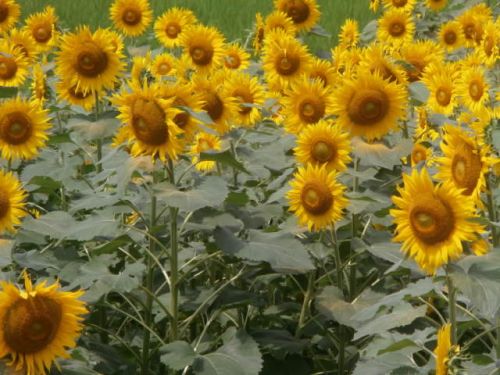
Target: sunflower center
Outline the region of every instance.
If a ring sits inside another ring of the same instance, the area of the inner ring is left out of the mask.
[[[309,6],[302,0],[289,0],[285,7],[285,11],[290,18],[292,19],[295,24],[299,24],[304,22],[309,18],[310,12]]]
[[[9,14],[9,8],[6,4],[2,3],[0,5],[0,23],[6,20]]]
[[[460,188],[466,189],[462,194],[468,195],[472,194],[477,185],[478,182],[481,175],[482,164],[480,155],[473,147],[465,143],[462,147],[458,148],[456,153],[452,160],[451,171],[452,169],[452,174],[455,184]]]
[[[494,42],[493,38],[489,35],[485,37],[484,42],[484,50],[487,56],[491,56],[493,51],[494,46]]]
[[[14,59],[0,55],[0,78],[4,80],[7,80],[15,76],[16,73],[18,69],[18,67]]]
[[[68,90],[68,92],[72,97],[77,99],[80,100],[86,99],[88,97],[92,95],[92,93],[91,91],[85,92],[78,90],[77,89],[77,85],[72,85]]]
[[[393,0],[393,2],[392,2],[395,7],[403,7],[407,4],[407,0]]]
[[[332,207],[333,203],[333,197],[327,186],[310,183],[305,185],[302,191],[301,196],[301,201],[303,206],[306,211],[314,215],[321,215],[325,213]]]
[[[213,121],[217,121],[222,115],[224,110],[224,103],[216,93],[211,93],[205,98],[206,100],[204,107],[205,111],[209,114]]]
[[[175,115],[173,120],[176,125],[180,128],[182,129],[188,124],[190,117],[189,113],[183,110],[182,112]],[[174,101],[173,105],[176,106],[187,106],[187,103],[183,100],[177,97]]]
[[[122,21],[126,24],[132,26],[139,24],[141,20],[142,16],[141,12],[136,9],[127,8],[123,13],[122,16]]]
[[[311,99],[307,99],[300,103],[299,108],[299,115],[302,120],[307,123],[315,123],[319,121],[323,117],[325,113],[325,105],[322,101],[318,100]]]
[[[418,164],[418,163],[427,159],[427,156],[426,151],[424,147],[420,145],[416,145],[412,151],[411,156],[412,160],[414,164]]]
[[[6,114],[0,122],[0,137],[7,143],[13,145],[17,145],[25,143],[29,139],[33,132],[31,120],[24,113],[17,111]]]
[[[240,105],[243,103],[252,104],[253,102],[253,96],[248,92],[244,90],[239,89],[238,91],[238,89],[234,91],[233,95],[240,103],[239,109],[238,112],[243,115],[247,114],[252,111],[252,107],[248,106]]]
[[[473,39],[473,38],[475,34],[475,25],[471,23],[466,25],[465,26],[463,29],[465,36],[468,39]]]
[[[410,223],[416,237],[423,242],[429,245],[434,245],[447,239],[453,231],[455,222],[454,212],[449,205],[438,197],[432,196],[416,198],[416,203],[410,212]]]
[[[474,81],[469,84],[469,93],[472,99],[476,101],[480,100],[483,94],[483,88],[481,84],[477,82]]]
[[[62,310],[60,305],[55,301],[50,298],[42,296],[29,297],[26,299],[20,299],[10,306],[5,313],[5,319],[3,323],[4,333],[4,339],[7,346],[17,353],[30,354],[38,352],[46,348],[52,341],[58,332],[62,317]]]
[[[166,26],[165,31],[166,35],[170,38],[175,39],[181,31],[181,27],[176,23],[172,22]]]
[[[446,44],[451,45],[455,44],[455,43],[457,40],[457,35],[455,31],[451,30],[448,30],[444,35],[444,40]]]
[[[377,123],[385,117],[389,109],[389,99],[386,93],[382,91],[373,89],[365,89],[367,90],[356,92],[352,97],[347,109],[349,118],[357,125],[371,125]]]
[[[163,62],[158,65],[158,73],[161,75],[165,75],[169,73],[172,68],[168,63]]]
[[[166,117],[164,110],[160,107],[156,101],[147,99],[139,99],[134,102],[132,110],[132,126],[135,135],[138,139],[146,144],[157,146],[165,143],[168,139],[168,129],[165,121]]]
[[[321,163],[325,163],[330,161],[331,160],[335,157],[336,151],[334,147],[330,144],[322,141],[318,141],[313,145],[311,153],[313,158],[317,161]]]
[[[10,205],[9,195],[2,189],[1,191],[0,189],[0,220],[3,219],[8,212]]]
[[[35,40],[40,43],[45,43],[51,38],[52,34],[52,27],[49,23],[45,25],[40,25],[34,29],[32,34]]]
[[[285,55],[280,56],[277,60],[275,65],[276,69],[279,74],[287,76],[293,74],[299,68],[300,62],[299,58],[297,56],[293,56],[285,54]]]
[[[213,54],[214,52],[212,48],[207,48],[203,46],[194,46],[190,48],[189,52],[193,61],[196,65],[204,66],[209,64],[212,60]]]
[[[108,63],[108,57],[105,51],[104,51],[97,45],[93,41],[88,41],[83,43],[81,47],[82,51],[78,54],[75,68],[79,74],[91,78],[96,77],[105,71],[107,67]]]
[[[436,92],[436,99],[438,103],[442,106],[446,106],[450,103],[451,99],[451,95],[450,91],[444,88],[438,88]]]
[[[393,36],[398,37],[404,34],[405,30],[406,29],[404,24],[399,22],[395,22],[391,24],[389,28],[389,33]]]
[[[225,66],[230,69],[235,69],[239,68],[241,64],[241,60],[237,54],[232,54],[225,57]]]

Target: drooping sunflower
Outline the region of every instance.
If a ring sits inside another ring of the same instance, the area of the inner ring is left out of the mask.
[[[27,194],[16,177],[10,172],[5,173],[4,171],[0,170],[0,233],[7,231],[14,232],[16,227],[21,223],[21,219],[26,215],[24,199],[25,201]]]
[[[39,102],[41,106],[42,106],[46,98],[47,92],[47,86],[45,78],[45,72],[44,74],[41,64],[33,65],[32,74],[31,93],[33,98]]]
[[[391,130],[397,128],[399,119],[405,115],[407,100],[407,94],[403,85],[385,80],[378,73],[370,74],[362,73],[354,80],[349,80],[345,82],[334,97],[334,113],[338,115],[338,123],[343,127],[349,130],[352,135],[361,135],[370,140],[376,139],[380,138]]]
[[[298,31],[302,30],[306,31],[310,30],[318,22],[320,15],[319,7],[316,0],[275,0],[274,3],[276,9],[285,13],[292,19]]]
[[[21,13],[19,4],[14,0],[0,0],[0,35],[10,30],[15,24],[18,20]]]
[[[167,53],[163,53],[156,56],[151,63],[149,67],[152,76],[156,79],[160,79],[166,76],[176,76],[176,67],[178,63],[177,59],[173,56]]]
[[[252,43],[255,53],[259,53],[263,45],[265,34],[265,24],[261,14],[258,11],[256,14],[256,18],[254,26],[254,34]]]
[[[87,111],[91,111],[95,104],[95,97],[94,92],[90,91],[83,92],[78,89],[76,84],[62,80],[57,82],[56,87],[56,91],[58,99],[66,101],[73,105],[77,105],[81,107]]]
[[[152,12],[147,0],[114,0],[110,8],[110,18],[116,28],[125,35],[133,37],[143,34],[151,22],[152,18]]]
[[[408,63],[409,67],[404,67],[407,72],[409,82],[414,82],[420,80],[425,67],[432,62],[438,62],[444,60],[444,51],[437,43],[431,40],[420,40],[418,41],[403,45],[396,57]]]
[[[83,26],[74,33],[67,33],[61,39],[61,49],[56,61],[56,71],[63,80],[76,85],[78,91],[84,92],[91,91],[100,91],[104,89],[110,89],[114,88],[116,82],[124,67],[124,62],[121,60],[123,56],[121,51],[117,51],[105,30],[99,29],[92,34],[87,26]]]
[[[48,112],[40,107],[38,102],[34,101],[28,101],[18,98],[3,101],[0,105],[0,152],[2,157],[9,160],[18,159],[32,159],[37,155],[40,148],[44,146],[48,138],[47,131],[50,126],[49,121]]]
[[[378,23],[377,36],[380,41],[382,41],[389,46],[393,46],[397,48],[412,41],[415,28],[411,14],[400,8],[394,8],[386,11],[383,16],[379,19]]]
[[[301,225],[306,225],[310,231],[317,231],[332,225],[343,217],[343,211],[348,205],[348,200],[344,195],[345,187],[337,181],[337,172],[333,171],[328,172],[325,166],[317,166],[309,164],[304,167],[299,167],[298,171],[294,174],[294,178],[290,183],[292,189],[287,194],[287,198],[289,202],[289,210],[296,215]]]
[[[427,86],[429,93],[427,104],[428,108],[436,113],[447,115],[451,115],[456,105],[456,80],[458,77],[458,72],[452,63],[447,63],[432,63],[425,68],[421,81]]]
[[[260,107],[263,105],[266,98],[264,88],[259,82],[258,78],[245,73],[235,72],[229,75],[223,84],[222,91],[224,97],[234,97],[238,103],[238,110],[233,113],[233,121],[236,126],[241,125],[246,127],[250,127],[254,125],[260,120],[262,116]]]
[[[154,28],[156,37],[165,47],[170,48],[180,45],[180,39],[184,32],[185,28],[195,24],[197,21],[196,17],[192,11],[188,9],[173,7],[164,13],[155,21]]]
[[[182,143],[179,136],[182,132],[173,121],[174,117],[181,111],[172,106],[174,100],[159,98],[158,93],[162,90],[156,85],[149,85],[145,82],[142,86],[132,85],[132,92],[123,91],[112,98],[112,103],[116,105],[120,113],[117,117],[121,120],[123,124],[115,138],[115,145],[125,138],[131,146],[131,156],[150,155],[164,161],[168,158],[174,160],[182,150]]]
[[[460,23],[454,20],[443,24],[440,29],[438,38],[440,45],[444,47],[449,53],[463,46],[465,42],[462,29]]]
[[[351,160],[350,154],[351,148],[349,134],[345,132],[338,126],[334,125],[327,121],[321,119],[317,124],[307,126],[298,134],[297,145],[294,150],[294,154],[299,162],[305,165],[310,164],[318,166],[325,165],[328,172],[334,170],[341,172],[348,168],[346,166]]]
[[[272,12],[266,17],[265,21],[264,32],[270,32],[275,30],[280,29],[291,36],[293,36],[297,33],[297,29],[292,19],[286,13],[282,11],[277,10]]]
[[[461,99],[462,103],[470,109],[474,113],[479,113],[487,104],[489,100],[489,85],[486,79],[485,73],[483,67],[478,67],[461,70],[460,79],[457,85],[457,92]]]
[[[190,150],[190,154],[193,156],[191,160],[196,169],[200,171],[209,171],[213,170],[216,166],[216,162],[208,160],[209,161],[199,161],[200,153],[210,151],[221,151],[221,142],[219,137],[205,132],[199,132],[196,136]]]
[[[55,13],[55,9],[51,6],[47,6],[44,11],[30,15],[26,20],[26,31],[27,29],[37,44],[39,51],[46,52],[56,45],[58,37],[58,33],[56,30],[56,23],[58,22],[58,18]]]
[[[233,44],[228,45],[224,52],[224,64],[225,68],[233,70],[244,70],[249,67],[249,62],[250,56],[240,45],[236,43],[231,43]]]
[[[14,284],[4,281],[0,282],[2,289],[0,293],[0,320],[1,324],[0,335],[0,357],[10,356],[9,366],[15,366],[16,370],[21,370],[28,375],[45,375],[57,358],[68,358],[67,348],[74,348],[83,327],[82,323],[84,315],[88,312],[84,303],[78,299],[85,293],[81,290],[74,292],[61,291],[59,282],[48,285],[45,280],[34,287],[29,277],[26,273],[24,277],[25,290],[20,289]]]
[[[417,125],[415,128],[414,139],[417,141],[432,141],[438,138],[441,135],[430,125],[428,117],[428,113],[425,106],[421,106],[416,108],[417,116]]]
[[[354,47],[358,44],[360,35],[358,21],[350,19],[346,19],[346,20],[342,26],[339,35],[339,44],[344,48],[350,48]]]
[[[436,364],[435,375],[448,375],[448,369],[449,353],[452,347],[451,342],[451,327],[450,322],[441,327],[437,334],[437,345],[433,352],[436,356]]]
[[[209,73],[213,69],[222,65],[224,61],[224,38],[220,32],[215,28],[201,25],[189,26],[182,34],[181,39],[181,44],[184,48],[184,52],[190,59],[192,66],[199,72],[205,74]]]
[[[9,34],[9,40],[11,45],[20,49],[21,53],[30,61],[34,61],[39,52],[37,45],[28,30],[22,29],[23,30],[17,29],[12,29]]]
[[[307,48],[296,39],[290,36],[280,29],[267,34],[262,56],[264,75],[271,89],[277,91],[283,90],[292,82],[299,79],[303,73],[307,73],[311,65],[312,57],[308,52]]]
[[[415,5],[415,0],[383,0],[385,8],[392,9],[394,8],[403,10],[407,12],[412,12],[413,9]]]
[[[480,44],[476,48],[476,52],[481,60],[487,67],[491,68],[495,65],[498,60],[500,56],[499,52],[500,48],[500,20],[496,22],[489,21],[484,28],[483,38]]]
[[[463,199],[461,192],[452,182],[446,181],[435,186],[425,167],[419,172],[414,168],[411,175],[403,174],[404,187],[398,187],[399,196],[393,196],[392,200],[398,208],[389,210],[396,225],[393,241],[402,243],[402,251],[414,259],[420,267],[429,274],[435,274],[437,269],[449,261],[459,258],[463,251],[462,241],[470,241],[474,239],[476,234],[485,231],[481,225],[470,220],[477,217],[474,204],[471,200]]]
[[[359,70],[366,70],[373,74],[377,72],[385,80],[402,84],[406,84],[407,79],[405,70],[399,65],[394,62],[390,55],[386,54],[381,46],[376,44],[372,44],[364,50],[362,59],[359,64]]]
[[[442,181],[449,181],[466,196],[471,198],[466,199],[476,204],[480,207],[483,207],[480,196],[481,192],[485,190],[486,184],[485,175],[488,171],[491,161],[488,155],[488,147],[479,144],[473,137],[463,130],[454,126],[449,125],[444,128],[443,139],[440,146],[443,153],[443,157],[438,158],[439,168],[436,178]]]
[[[315,124],[325,117],[333,113],[333,95],[331,91],[324,87],[323,83],[319,79],[311,80],[306,76],[303,76],[301,80],[291,84],[289,88],[285,90],[285,94],[283,98],[283,114],[285,117],[285,129],[292,134],[300,134],[304,127],[311,124]]]
[[[4,39],[0,39],[0,86],[11,87],[17,87],[23,84],[28,74],[29,61],[20,48],[15,46],[7,40]]]
[[[426,0],[426,6],[430,9],[434,10],[435,11],[439,11],[446,7],[448,0]]]

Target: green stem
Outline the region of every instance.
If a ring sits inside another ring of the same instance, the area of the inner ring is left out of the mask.
[[[178,233],[177,222],[178,208],[170,207],[170,232],[171,242],[170,265],[170,269],[171,273],[170,278],[171,287],[170,296],[170,306],[172,318],[170,333],[170,341],[176,341],[178,337],[178,300],[179,286],[178,279],[179,281],[178,258]],[[171,183],[175,185],[175,178],[173,162],[169,159],[168,166],[169,178]]]
[[[457,342],[457,333],[456,310],[456,290],[451,277],[450,272],[449,265],[446,268],[446,278],[448,290],[449,315],[451,327],[451,344],[456,346]]]
[[[497,360],[500,360],[500,315],[496,320],[496,352]]]
[[[300,337],[300,334],[304,326],[305,321],[306,317],[308,311],[311,298],[314,292],[315,277],[315,273],[314,271],[308,274],[308,282],[307,289],[304,295],[304,298],[300,314],[299,319],[298,325],[295,333],[295,337]]]
[[[488,215],[491,222],[497,222],[497,213],[494,200],[493,193],[491,186],[490,178],[489,174],[486,175],[487,205]],[[497,232],[495,225],[491,224],[492,241],[493,247],[499,246],[500,241],[500,237]]]
[[[353,260],[349,270],[349,297],[350,301],[354,300],[357,294],[356,277],[357,268],[356,266],[356,262]],[[352,240],[357,236],[359,218],[357,214],[352,214]],[[359,185],[359,180],[357,176],[354,176],[353,181],[353,192],[357,192]],[[355,157],[354,164],[354,171],[357,172],[358,170],[359,159]],[[354,250],[351,245],[349,258],[353,258]]]
[[[102,171],[102,166],[101,162],[102,158],[102,139],[97,139],[96,141],[97,155],[97,162],[96,169],[97,173],[103,172]],[[94,111],[95,117],[95,122],[97,122],[98,121],[100,109],[99,104],[99,95],[97,91],[96,90],[94,94],[95,100],[95,107]]]
[[[233,167],[233,184],[236,188],[238,184],[238,173],[236,169],[236,168]],[[236,151],[235,145],[234,144],[232,140],[231,139],[230,146],[231,152],[234,159],[237,160]]]
[[[337,280],[337,286],[340,290],[343,296],[344,295],[343,280],[343,268],[340,251],[340,248],[338,244],[338,240],[336,235],[336,231],[335,227],[332,227],[331,232],[334,249],[335,257]],[[345,334],[345,330],[343,325],[339,323],[339,337],[338,360],[338,374],[342,375],[344,374],[345,352],[345,344],[344,340]]]

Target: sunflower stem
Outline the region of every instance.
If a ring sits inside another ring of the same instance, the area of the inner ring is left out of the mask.
[[[485,177],[486,183],[487,206],[488,214],[490,222],[497,222],[497,213],[494,200],[493,193],[491,187],[490,177],[488,173]],[[499,245],[500,236],[498,234],[495,225],[491,223],[492,243],[494,248]]]
[[[356,281],[356,262],[352,260],[349,272],[349,293],[350,301],[354,300],[356,296],[357,292]],[[352,233],[350,253],[349,258],[353,260],[354,251],[352,247],[352,240],[357,236],[358,228],[358,222],[359,220],[358,215],[353,213],[352,216]],[[353,176],[353,193],[357,192],[359,185],[359,180],[357,176]],[[354,171],[357,172],[358,170],[359,159],[355,157],[354,162]]]
[[[304,298],[300,314],[299,319],[298,325],[295,333],[295,337],[300,337],[301,332],[304,326],[306,316],[309,310],[309,306],[312,296],[314,292],[315,276],[315,272],[313,271],[308,274],[308,280],[307,289],[304,295]]]
[[[102,139],[97,139],[96,141],[97,155],[97,160],[96,169],[97,173],[103,172],[102,171],[102,166],[101,162],[102,156]],[[99,121],[98,120],[100,111],[99,102],[99,95],[97,91],[96,90],[94,94],[95,100],[95,110],[94,108],[95,122]]]
[[[456,310],[456,293],[457,291],[453,283],[450,273],[450,269],[449,264],[446,268],[446,278],[448,290],[449,317],[451,326],[451,344],[456,346],[457,342],[457,333]]]
[[[234,159],[236,160],[236,149],[233,140],[231,140],[230,143],[230,147],[231,153]],[[238,173],[236,169],[236,168],[233,167],[233,183],[236,188],[238,182],[237,181]]]
[[[345,299],[343,284],[343,268],[340,251],[340,247],[338,245],[338,241],[335,227],[332,225],[331,231],[332,241],[334,248],[336,268],[337,281],[337,285],[342,295]],[[337,361],[338,365],[338,375],[344,375],[345,350],[345,344],[344,340],[345,334],[345,330],[343,325],[339,323],[339,340],[338,357]]]

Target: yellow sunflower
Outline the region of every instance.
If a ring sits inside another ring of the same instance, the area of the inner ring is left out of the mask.
[[[430,9],[434,10],[435,11],[439,11],[446,7],[448,0],[426,0],[426,6]]]
[[[362,135],[368,140],[378,139],[398,126],[398,120],[405,115],[407,100],[407,95],[404,86],[397,83],[384,80],[378,73],[374,74],[361,74],[354,80],[346,80],[334,97],[334,113],[338,115],[338,121],[341,126],[349,130],[352,135]]]
[[[0,105],[0,152],[2,157],[9,160],[18,159],[32,159],[37,155],[40,148],[44,146],[48,138],[47,131],[50,126],[49,121],[48,112],[40,107],[38,102],[34,101],[28,101],[18,98],[3,101]]]
[[[334,170],[341,172],[348,168],[346,166],[351,160],[350,154],[351,148],[349,134],[342,131],[340,127],[332,124],[324,120],[320,120],[317,124],[307,126],[298,134],[297,145],[294,150],[294,154],[299,162],[305,165],[310,164],[318,166],[325,165],[328,172]]]
[[[487,154],[489,148],[481,145],[472,137],[463,130],[454,126],[449,125],[444,128],[443,139],[440,146],[444,156],[437,159],[439,164],[439,170],[435,177],[442,181],[449,181],[466,196],[470,197],[469,201],[483,207],[480,196],[481,192],[485,190],[486,184],[485,175],[488,171],[491,161]]]
[[[33,65],[32,76],[32,80],[31,87],[32,97],[39,102],[42,106],[46,98],[47,92],[47,87],[45,79],[45,74],[40,64]]]
[[[195,24],[197,21],[196,17],[191,10],[174,7],[164,13],[155,21],[154,28],[156,37],[165,47],[170,48],[175,47],[180,45],[180,39],[182,36],[185,28]]]
[[[110,29],[103,29],[102,32],[107,35],[106,36],[112,46],[112,51],[118,54],[123,54],[124,44],[122,35],[115,31]]]
[[[15,226],[18,226],[21,222],[21,218],[26,215],[24,199],[25,201],[27,194],[16,177],[10,172],[5,172],[0,169],[0,234],[6,231],[15,232]]]
[[[132,58],[132,64],[130,74],[130,78],[133,84],[141,86],[144,81],[148,81],[149,77],[147,76],[151,69],[151,55],[149,52],[145,55],[137,55]]]
[[[214,135],[203,132],[199,132],[196,136],[190,150],[192,157],[191,161],[197,170],[207,172],[213,170],[216,166],[216,161],[199,161],[200,153],[210,151],[221,151],[221,143],[220,138]]]
[[[28,30],[36,43],[39,51],[44,52],[48,51],[57,44],[58,34],[55,27],[58,20],[55,10],[52,6],[47,6],[43,12],[36,13],[29,16],[26,21],[26,30]]]
[[[403,45],[396,57],[408,63],[410,67],[403,67],[407,70],[408,81],[413,82],[420,80],[425,67],[432,62],[438,62],[444,60],[444,51],[436,42],[429,40],[420,40],[412,43]]]
[[[285,117],[285,129],[292,134],[300,134],[304,127],[311,124],[315,124],[325,117],[333,113],[333,95],[331,91],[324,87],[323,83],[320,79],[310,80],[307,76],[303,76],[302,79],[293,84],[286,90],[283,99],[283,114]]]
[[[233,43],[228,45],[224,52],[224,64],[225,68],[233,70],[245,70],[247,67],[248,69],[250,56],[239,44]]]
[[[428,87],[429,95],[427,103],[428,108],[436,113],[444,114],[448,116],[452,114],[456,105],[456,80],[458,77],[458,72],[452,63],[444,63],[438,64],[432,63],[425,68],[421,81]]]
[[[77,299],[83,295],[84,291],[68,292],[59,290],[61,285],[57,282],[48,286],[45,280],[34,287],[29,277],[26,273],[24,277],[25,290],[20,289],[14,284],[4,281],[0,282],[2,289],[0,293],[0,321],[2,322],[0,332],[0,357],[9,356],[8,366],[15,366],[15,370],[22,370],[27,375],[44,375],[49,371],[56,358],[68,358],[67,348],[74,348],[83,327],[82,323],[84,314],[88,313],[84,302]]]
[[[336,83],[338,79],[338,75],[332,65],[330,61],[317,58],[313,58],[312,63],[308,72],[309,78],[313,80],[318,79],[322,82],[323,86],[331,90]]]
[[[484,28],[483,38],[480,44],[476,48],[476,52],[480,60],[489,68],[493,68],[499,58],[500,42],[500,18],[496,23],[491,21],[486,24]]]
[[[381,0],[370,0],[370,3],[369,7],[374,13],[377,12],[380,5]]]
[[[131,156],[149,155],[157,157],[164,162],[167,158],[176,160],[178,154],[182,151],[182,144],[178,136],[182,132],[175,124],[173,119],[180,111],[172,106],[173,99],[165,99],[159,98],[157,94],[160,90],[157,85],[150,86],[146,84],[142,86],[133,85],[131,93],[125,91],[113,97],[112,102],[118,109],[120,113],[117,117],[121,120],[124,125],[119,131],[115,139],[115,145],[118,140],[127,139],[129,144],[131,144]]]
[[[12,43],[4,39],[0,39],[0,86],[9,87],[17,87],[22,85],[27,77],[28,73],[29,60],[22,52],[22,51],[19,47],[15,47]]]
[[[438,132],[429,124],[428,118],[428,114],[425,106],[421,106],[416,108],[417,116],[417,125],[415,129],[414,139],[422,142],[427,141],[432,141],[436,139],[440,136]]]
[[[91,111],[95,104],[95,97],[94,92],[90,91],[83,92],[78,89],[76,84],[61,80],[57,82],[56,87],[56,91],[58,99],[69,102],[70,104],[77,105],[89,112]]]
[[[411,14],[400,8],[395,8],[386,11],[378,21],[377,36],[379,40],[390,46],[393,46],[397,48],[412,41],[415,28]]]
[[[342,26],[339,35],[339,44],[344,48],[350,48],[355,46],[358,44],[360,35],[358,21],[350,19],[346,19],[346,20]]]
[[[271,89],[277,91],[283,90],[292,82],[299,79],[303,73],[307,73],[311,64],[312,58],[308,52],[307,47],[302,44],[296,39],[290,36],[280,29],[266,34],[266,41],[263,50],[263,55],[262,59],[263,65],[264,75]]]
[[[265,24],[261,14],[260,13],[256,13],[256,19],[254,27],[254,34],[253,38],[252,45],[256,53],[259,53],[262,47],[264,41],[265,33]]]
[[[289,210],[296,215],[301,225],[306,225],[310,231],[317,231],[332,225],[343,217],[343,211],[348,205],[348,200],[344,195],[345,187],[337,181],[337,173],[334,171],[328,171],[324,165],[320,167],[309,164],[304,167],[299,167],[298,171],[294,174],[294,178],[290,183],[292,189],[286,194],[290,205]]]
[[[319,20],[320,14],[319,8],[316,0],[275,0],[274,3],[276,9],[285,13],[292,19],[298,31],[304,30],[307,31],[313,28]]]
[[[452,182],[446,181],[435,186],[425,167],[419,173],[415,168],[411,175],[403,174],[404,187],[398,187],[399,196],[393,196],[392,200],[398,208],[389,210],[396,225],[393,241],[402,243],[402,251],[414,259],[420,267],[429,274],[435,274],[437,269],[449,261],[459,258],[463,251],[462,241],[470,241],[474,239],[476,234],[484,231],[483,227],[470,220],[476,218],[474,202],[463,198],[461,192]]]
[[[12,28],[18,20],[20,16],[20,7],[15,0],[0,0],[0,35],[12,29]]]
[[[107,31],[99,29],[92,34],[87,26],[79,28],[76,33],[67,33],[61,39],[61,49],[56,61],[56,71],[62,79],[76,85],[78,91],[86,92],[89,91],[100,91],[104,89],[113,89],[124,67],[121,51],[117,51],[109,37]]]
[[[220,32],[215,28],[201,25],[196,25],[187,28],[182,34],[181,39],[181,44],[184,48],[184,53],[189,56],[192,65],[197,71],[205,74],[222,65],[224,61],[224,38]]]
[[[484,3],[480,3],[468,9],[457,18],[458,22],[462,25],[462,29],[465,37],[466,47],[473,47],[481,42],[484,30],[483,27],[490,20],[492,16],[492,12],[490,8]]]
[[[239,106],[237,111],[234,112],[233,117],[233,121],[236,126],[241,125],[246,127],[250,127],[256,124],[261,118],[261,108],[263,105],[266,98],[264,88],[259,82],[258,78],[245,73],[235,72],[229,75],[223,84],[222,91],[224,97],[231,97],[235,98]]]
[[[433,352],[436,356],[436,364],[435,375],[448,375],[448,369],[449,353],[452,347],[451,342],[451,327],[450,323],[447,323],[438,331],[437,336],[437,345]]]
[[[439,31],[438,39],[441,46],[445,48],[447,52],[452,52],[457,49],[464,46],[465,41],[463,33],[461,26],[459,22],[454,20],[444,23],[441,27]]]
[[[176,76],[176,67],[178,63],[177,59],[173,56],[167,53],[163,53],[156,56],[151,63],[149,67],[151,74],[154,78],[158,80],[166,76]]]
[[[416,0],[383,0],[385,7],[389,9],[393,9],[394,8],[403,10],[407,12],[411,13],[415,5]]]
[[[363,51],[363,57],[359,64],[359,70],[366,70],[373,74],[373,73],[377,73],[385,80],[402,84],[406,84],[407,79],[405,70],[400,65],[395,63],[391,57],[384,52],[382,46],[376,44],[372,44]]]
[[[411,152],[411,166],[413,167],[420,163],[421,162],[427,163],[431,157],[432,155],[432,151],[431,149],[420,142],[418,142],[414,144],[414,145]]]
[[[297,29],[292,19],[286,13],[282,11],[276,10],[271,13],[266,17],[264,25],[264,32],[270,32],[275,30],[280,29],[291,36],[293,36],[297,33]]]
[[[490,89],[486,78],[484,69],[480,67],[467,69],[462,70],[460,74],[460,79],[457,85],[457,92],[461,99],[462,103],[470,109],[474,113],[478,113],[488,104],[489,98],[488,90]]]
[[[12,29],[9,34],[9,40],[11,45],[20,49],[21,53],[30,61],[34,61],[39,53],[38,49],[37,44],[32,37],[28,30]]]
[[[110,18],[116,28],[125,35],[133,37],[143,34],[151,22],[152,18],[152,12],[147,0],[115,0],[110,7]]]

